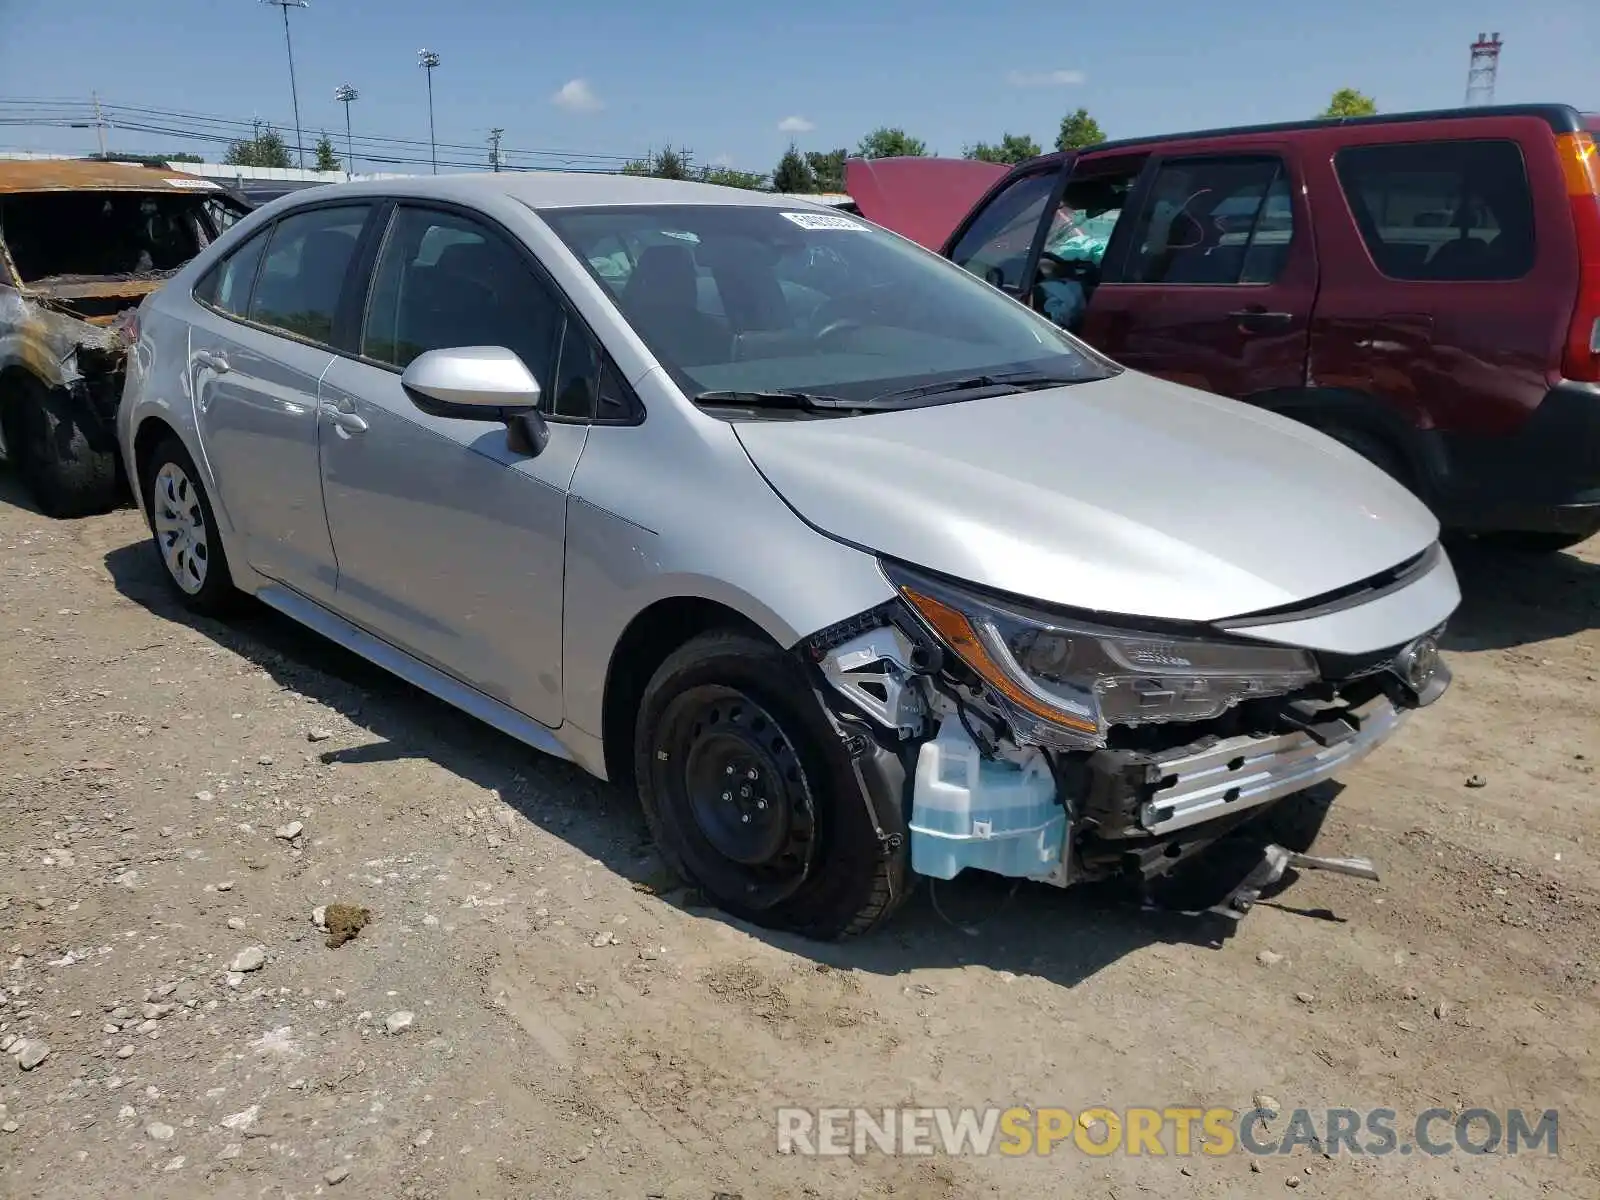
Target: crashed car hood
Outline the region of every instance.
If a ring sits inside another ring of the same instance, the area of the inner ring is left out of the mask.
[[[1104,381],[900,411],[819,420],[740,422],[734,428],[759,472],[804,520],[837,539],[991,589],[1071,608],[1175,620],[1210,621],[1306,601],[1383,572],[1429,548],[1440,532],[1433,514],[1398,483],[1338,443],[1284,417],[1129,371]]]
[[[131,279],[74,276],[72,277],[47,279],[23,285],[23,294],[32,297],[45,297],[64,300],[99,299],[140,299],[158,289],[167,282],[167,277]]]
[[[845,166],[845,187],[863,217],[937,252],[973,206],[1010,168],[978,160],[904,157],[884,159],[849,159]]]

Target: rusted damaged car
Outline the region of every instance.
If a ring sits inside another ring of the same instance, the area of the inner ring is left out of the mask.
[[[114,415],[122,390],[128,326],[139,303],[249,209],[216,183],[196,176],[130,163],[78,160],[0,161],[0,447],[42,511],[61,518],[103,511],[117,503],[125,486],[114,441]]]

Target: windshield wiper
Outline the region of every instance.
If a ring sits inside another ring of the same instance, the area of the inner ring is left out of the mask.
[[[1030,372],[986,374],[928,384],[901,390],[887,392],[873,397],[868,403],[877,407],[932,396],[943,396],[964,392],[991,389],[1004,389],[1020,391],[1068,385],[1084,381],[1084,376],[1061,376]]]
[[[870,403],[846,400],[840,397],[797,390],[771,389],[767,390],[714,390],[698,393],[692,398],[696,404],[716,405],[789,408],[812,411],[858,410],[871,407]]]

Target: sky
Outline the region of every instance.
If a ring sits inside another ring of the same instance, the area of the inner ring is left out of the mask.
[[[425,46],[442,56],[433,80],[437,140],[485,147],[490,127],[503,127],[506,148],[633,156],[666,144],[690,148],[697,161],[768,172],[792,139],[804,150],[851,146],[877,125],[901,126],[943,155],[1008,132],[1030,134],[1048,148],[1063,114],[1082,105],[1112,137],[1305,117],[1320,110],[1337,87],[1352,86],[1374,96],[1384,112],[1457,105],[1464,94],[1470,44],[1478,32],[1498,30],[1504,42],[1496,99],[1500,102],[1560,101],[1600,111],[1600,1],[1356,0],[1314,4],[1299,0],[1122,4],[1029,0],[826,0],[764,5],[738,0],[311,0],[290,14],[305,144],[326,128],[341,145],[345,116],[332,91],[346,81],[361,91],[350,112],[355,131],[420,139],[427,154],[428,94],[416,51]],[[295,142],[281,10],[250,0],[0,0],[0,121],[18,99],[101,99],[119,104],[273,122]],[[94,131],[0,125],[0,149],[95,150]],[[189,149],[220,158],[220,148],[181,144],[184,139],[114,130],[111,149],[142,153]]]

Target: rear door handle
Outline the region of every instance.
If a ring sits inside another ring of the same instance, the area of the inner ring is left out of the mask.
[[[1292,313],[1267,311],[1263,309],[1249,308],[1227,313],[1229,318],[1248,330],[1263,330],[1283,328],[1291,324],[1295,318]]]
[[[207,368],[219,374],[225,374],[231,369],[226,357],[218,353],[205,350],[200,350],[194,353],[194,360],[197,365]]]

